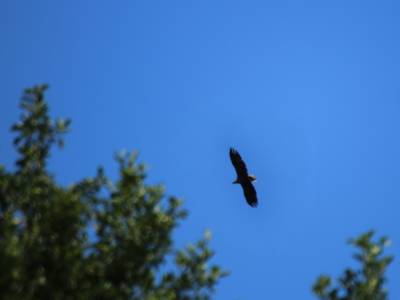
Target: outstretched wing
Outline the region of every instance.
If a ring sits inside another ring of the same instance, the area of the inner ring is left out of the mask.
[[[250,180],[244,181],[246,182],[241,183],[241,185],[243,189],[246,200],[249,205],[253,207],[256,207],[258,204],[257,196],[256,191],[253,185]]]
[[[229,151],[231,161],[236,171],[238,178],[246,178],[248,177],[248,173],[247,168],[239,153],[233,148],[230,148],[230,153]]]

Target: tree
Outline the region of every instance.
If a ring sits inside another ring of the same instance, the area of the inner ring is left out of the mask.
[[[320,276],[313,285],[313,292],[322,300],[383,300],[387,299],[387,291],[383,288],[386,281],[385,274],[386,269],[393,259],[391,256],[383,256],[383,249],[390,243],[386,237],[382,237],[377,241],[372,240],[374,232],[370,231],[357,238],[349,241],[349,243],[355,246],[360,250],[354,254],[354,258],[361,264],[361,269],[357,270],[347,268],[342,276],[338,279],[337,287],[333,287],[331,277],[324,275]]]
[[[187,215],[187,211],[182,208],[180,200],[174,197],[165,197],[162,185],[145,185],[146,172],[143,164],[137,162],[137,154],[119,154],[116,158],[119,168],[119,178],[114,182],[107,177],[103,168],[99,168],[95,176],[82,179],[68,188],[57,184],[47,168],[47,161],[54,143],[63,146],[63,136],[68,130],[70,119],[51,119],[44,96],[47,85],[41,85],[25,90],[21,100],[22,118],[11,129],[17,134],[14,143],[19,155],[14,172],[0,165],[0,264],[2,268],[0,275],[0,296],[6,299],[209,299],[218,281],[227,274],[217,265],[207,266],[214,253],[209,247],[209,232],[196,243],[184,249],[174,249],[172,237],[173,231]]]

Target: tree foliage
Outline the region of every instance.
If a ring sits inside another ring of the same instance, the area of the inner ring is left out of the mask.
[[[146,173],[145,166],[137,161],[137,153],[117,155],[116,160],[119,167],[119,178],[114,181],[109,179],[102,168],[98,169],[95,176],[82,179],[67,188],[56,183],[46,164],[53,145],[63,146],[63,136],[68,130],[70,119],[51,119],[44,96],[47,85],[41,85],[25,90],[21,101],[22,117],[11,129],[17,134],[14,143],[18,152],[15,171],[8,171],[0,165],[0,264],[2,268],[0,275],[0,295],[6,299],[209,299],[218,281],[227,274],[217,265],[208,265],[214,253],[209,247],[209,233],[194,244],[183,249],[174,249],[172,235],[173,231],[186,216],[188,212],[182,208],[180,200],[174,197],[166,197],[162,186],[145,184]]]
[[[358,252],[354,254],[354,258],[361,264],[361,268],[357,270],[351,268],[347,268],[338,280],[337,287],[332,287],[332,280],[329,276],[323,275],[319,277],[313,286],[314,293],[322,300],[386,300],[388,296],[384,286],[386,281],[385,274],[386,269],[393,259],[391,256],[383,255],[383,250],[390,242],[385,236],[376,241],[373,240],[374,231],[370,231],[348,242],[358,248]]]

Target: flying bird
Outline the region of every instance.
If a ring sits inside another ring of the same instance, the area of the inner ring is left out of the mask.
[[[252,183],[257,178],[253,175],[249,175],[247,169],[246,165],[242,159],[240,155],[234,148],[230,148],[229,154],[232,163],[237,173],[237,177],[233,184],[240,184],[243,189],[244,195],[248,204],[252,207],[257,207],[258,203],[256,191]]]

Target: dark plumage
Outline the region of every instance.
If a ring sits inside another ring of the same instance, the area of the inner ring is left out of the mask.
[[[248,204],[253,207],[256,207],[258,203],[256,191],[252,183],[256,178],[254,175],[249,175],[246,166],[239,153],[235,149],[231,148],[229,152],[231,161],[236,171],[237,175],[237,179],[232,183],[237,184],[237,183],[242,186],[245,197]]]

